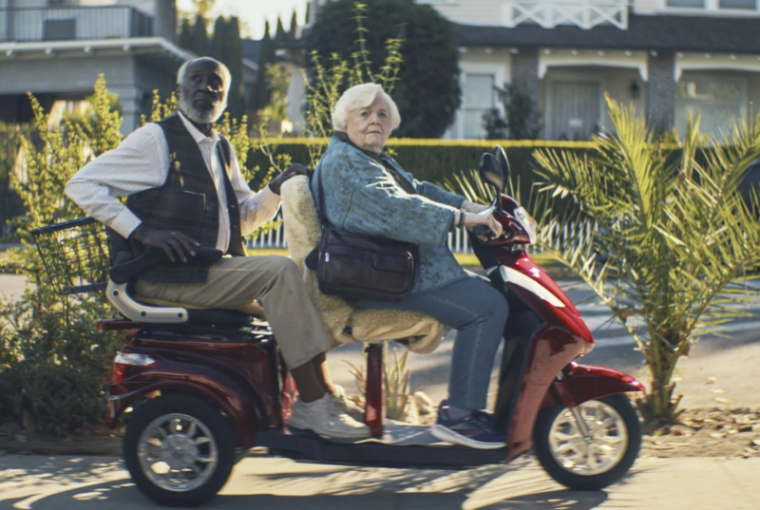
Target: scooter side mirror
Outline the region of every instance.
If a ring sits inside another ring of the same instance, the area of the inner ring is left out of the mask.
[[[496,147],[495,155],[501,169],[505,186],[508,181],[510,174],[510,167],[507,156],[505,150],[500,146]]]
[[[481,180],[495,188],[498,194],[500,194],[504,191],[506,183],[502,169],[496,157],[489,153],[484,153],[481,158],[479,168],[479,173]]]

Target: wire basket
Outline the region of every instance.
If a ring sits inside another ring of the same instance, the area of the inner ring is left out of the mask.
[[[85,217],[40,228],[30,231],[41,257],[45,272],[59,295],[104,291],[109,279],[110,261],[107,236],[104,226],[91,217]]]

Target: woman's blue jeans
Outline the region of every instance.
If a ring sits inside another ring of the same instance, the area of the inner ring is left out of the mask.
[[[398,309],[422,312],[431,316],[450,327],[458,330],[454,346],[449,383],[449,403],[454,406],[467,409],[485,409],[488,389],[495,355],[501,342],[509,311],[506,298],[488,282],[479,277],[471,276],[439,288],[406,297],[403,301],[396,303],[363,301],[356,306],[374,309]]]

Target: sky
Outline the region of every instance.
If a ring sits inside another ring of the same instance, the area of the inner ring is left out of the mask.
[[[294,7],[298,14],[299,23],[303,24],[307,0],[216,0],[213,15],[215,17],[220,14],[225,16],[232,15],[238,16],[244,24],[244,36],[256,39],[262,39],[265,21],[269,20],[273,36],[279,14],[282,18],[284,27],[287,31]],[[192,0],[178,0],[177,5],[180,10],[192,10]]]

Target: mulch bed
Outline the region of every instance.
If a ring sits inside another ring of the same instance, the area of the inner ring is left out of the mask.
[[[714,409],[687,409],[679,416],[679,424],[662,429],[650,435],[644,435],[641,456],[665,458],[680,457],[714,457],[743,458],[760,457],[760,410],[740,409],[729,410],[713,408]]]

